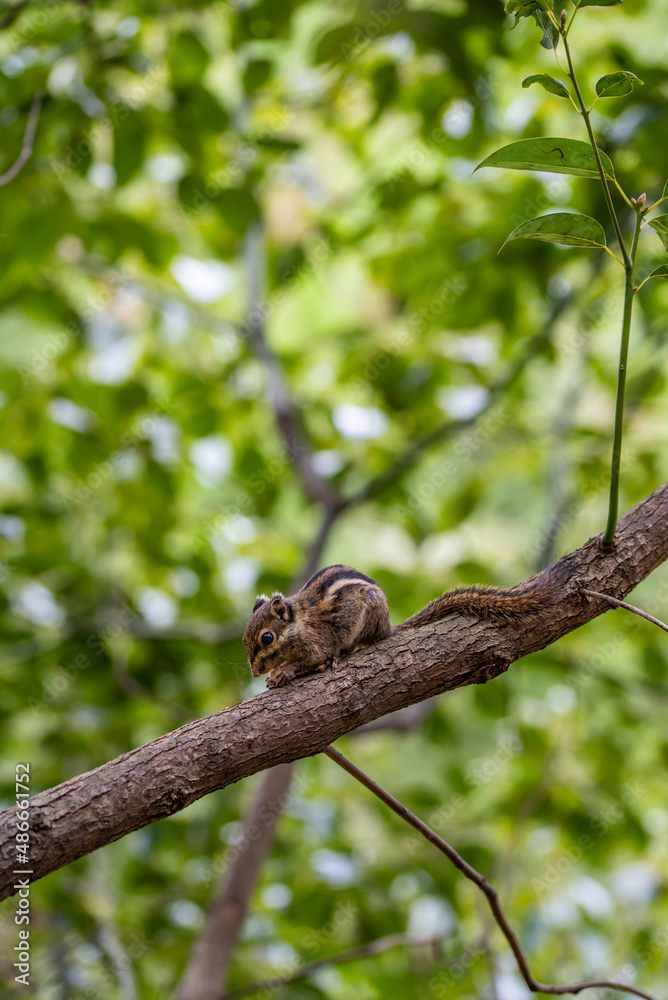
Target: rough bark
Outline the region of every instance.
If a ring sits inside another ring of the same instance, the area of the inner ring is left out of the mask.
[[[349,657],[335,670],[308,677],[286,688],[265,692],[214,715],[196,721],[30,799],[31,821],[31,863],[33,881],[135,830],[177,812],[204,795],[267,768],[321,752],[340,736],[388,713],[457,687],[492,680],[520,657],[544,647],[610,609],[608,603],[581,597],[582,587],[622,598],[668,556],[668,483],[640,502],[620,521],[616,544],[606,550],[596,538],[559,561],[568,577],[549,620],[503,627],[458,617],[427,627],[401,633]],[[12,807],[0,816],[0,899],[15,893],[15,811]]]

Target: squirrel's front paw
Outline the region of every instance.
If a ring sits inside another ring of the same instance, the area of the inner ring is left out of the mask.
[[[278,666],[268,673],[266,684],[267,688],[275,688],[284,686],[290,682],[295,675],[293,666]]]

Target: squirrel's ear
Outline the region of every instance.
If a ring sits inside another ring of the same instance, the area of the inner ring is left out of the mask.
[[[252,610],[254,612],[269,600],[269,596],[262,594],[257,597]]]
[[[276,595],[271,601],[271,609],[275,615],[285,621],[289,620],[289,611],[283,600],[283,595]]]

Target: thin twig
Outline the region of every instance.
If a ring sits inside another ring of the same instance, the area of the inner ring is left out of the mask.
[[[614,605],[623,608],[656,625],[668,633],[668,625],[659,619],[628,603],[608,595],[589,590],[584,589],[580,592],[586,595],[604,600]]]
[[[4,174],[0,175],[0,187],[6,184],[15,178],[30,158],[32,154],[35,134],[37,126],[43,98],[43,92],[39,91],[36,95],[33,100],[30,110],[28,120],[26,127],[21,151],[17,159],[14,163]]]
[[[443,934],[424,939],[416,939],[407,934],[392,934],[332,956],[318,960],[288,975],[283,976],[279,974],[274,977],[252,983],[224,994],[221,1000],[234,1000],[264,990],[274,993],[285,985],[308,978],[321,968],[356,961],[379,954],[389,949],[401,946],[434,948],[452,933]]]
[[[563,986],[544,984],[535,979],[531,972],[528,961],[517,938],[502,909],[496,889],[475,869],[459,855],[457,851],[417,816],[358,767],[337,750],[330,746],[323,752],[387,805],[397,814],[416,829],[449,859],[462,874],[479,888],[485,896],[498,926],[508,942],[517,962],[519,969],[526,984],[531,991],[554,995],[575,994],[590,988],[610,989],[629,992],[646,1000],[658,1000],[653,995],[629,985],[609,980],[598,980],[584,981]]]

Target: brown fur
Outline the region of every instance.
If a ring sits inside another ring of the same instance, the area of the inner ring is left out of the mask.
[[[318,572],[292,597],[274,594],[271,599],[262,594],[257,600],[245,630],[243,639],[253,676],[268,673],[267,687],[282,686],[296,677],[335,666],[339,658],[358,647],[370,645],[397,632],[439,621],[454,613],[510,624],[527,618],[541,621],[547,616],[563,582],[551,571],[510,590],[474,586],[446,592],[396,628],[391,627],[387,600],[381,588],[374,580],[351,567],[335,565]],[[265,646],[260,639],[266,632],[271,634],[271,642]]]

